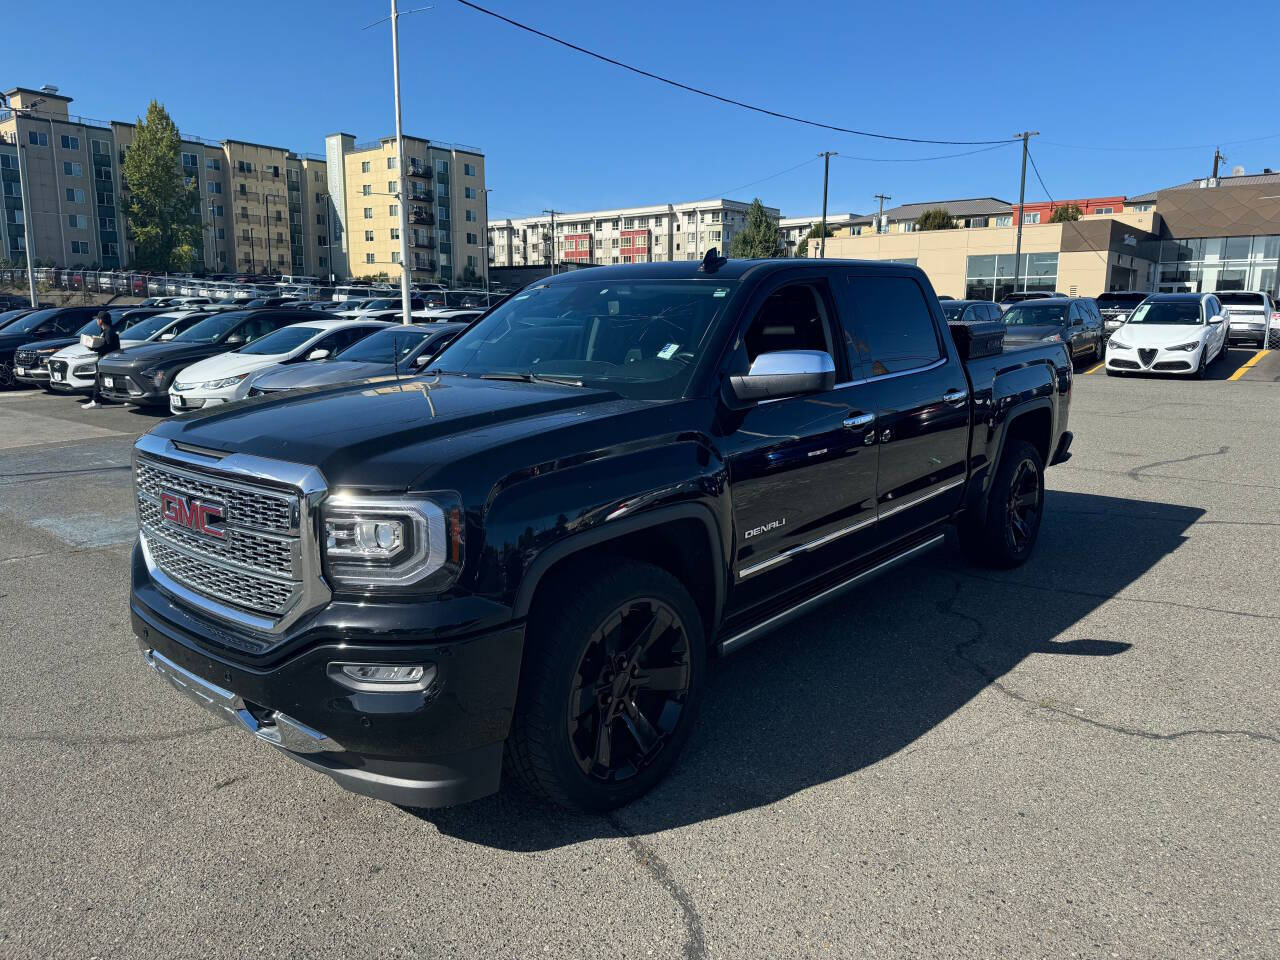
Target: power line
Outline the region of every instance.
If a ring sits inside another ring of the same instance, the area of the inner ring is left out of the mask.
[[[997,142],[992,145],[969,151],[924,157],[906,158],[878,158],[857,156],[845,154],[837,155],[843,159],[853,161],[881,163],[905,163],[922,162],[964,157],[987,152],[1003,148],[1017,142],[1018,137],[1011,140]]]
[[[902,142],[948,145],[985,145],[1012,142],[1008,140],[953,140],[922,138],[891,135],[848,128],[819,121],[807,119],[757,106],[683,83],[593,51],[481,6],[468,0],[457,0],[461,5],[506,23],[512,26],[600,61],[694,94],[765,115],[823,129],[876,139]]]
[[[1074,220],[1067,220],[1066,223],[1070,224],[1083,243],[1102,260],[1105,266],[1108,262],[1107,257],[1089,242]],[[1049,201],[1052,206],[1057,204],[1047,188],[1039,172],[1034,159],[1029,150],[1027,150],[1027,157],[1030,162],[1036,178]],[[1024,214],[1024,210],[1020,207],[1019,212],[1020,219]]]
[[[1175,146],[1107,146],[1074,144],[1051,141],[1040,141],[1046,145],[1069,149],[1111,152],[1164,152],[1201,150],[1224,146],[1234,146],[1261,142],[1280,138],[1280,132],[1259,137],[1230,141],[1219,141],[1215,143]]]

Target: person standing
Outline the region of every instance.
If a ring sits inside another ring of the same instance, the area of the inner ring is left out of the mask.
[[[100,360],[104,355],[120,350],[120,340],[118,332],[114,329],[110,315],[105,311],[100,311],[96,317],[102,344],[94,350]],[[102,406],[100,391],[100,378],[95,374],[93,392],[91,398],[80,406],[84,409],[95,409]]]

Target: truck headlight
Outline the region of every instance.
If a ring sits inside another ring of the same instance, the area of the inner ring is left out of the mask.
[[[463,562],[464,524],[460,498],[451,492],[399,497],[368,497],[341,491],[325,502],[323,509],[323,552],[327,574],[336,585],[369,592],[412,591],[438,592],[448,587],[456,578]]]

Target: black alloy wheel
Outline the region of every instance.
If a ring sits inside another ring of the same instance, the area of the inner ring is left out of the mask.
[[[690,641],[677,610],[661,600],[649,597],[629,600],[609,614],[593,633],[581,657],[572,682],[566,721],[572,753],[581,771],[591,779],[608,783],[620,783],[635,777],[658,757],[679,723],[689,695],[691,676]]]
[[[14,376],[12,366],[4,362],[0,362],[0,389],[5,389],[14,386]]]
[[[1037,464],[1030,458],[1022,458],[1015,467],[1009,489],[1006,508],[1005,532],[1010,546],[1016,554],[1026,550],[1038,527],[1041,509],[1042,491],[1041,476]]]

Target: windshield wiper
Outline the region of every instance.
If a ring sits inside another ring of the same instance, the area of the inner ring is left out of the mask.
[[[562,385],[583,386],[582,378],[537,374],[531,371],[519,372],[512,371],[510,372],[496,372],[480,374],[480,379],[525,382],[544,382]]]

